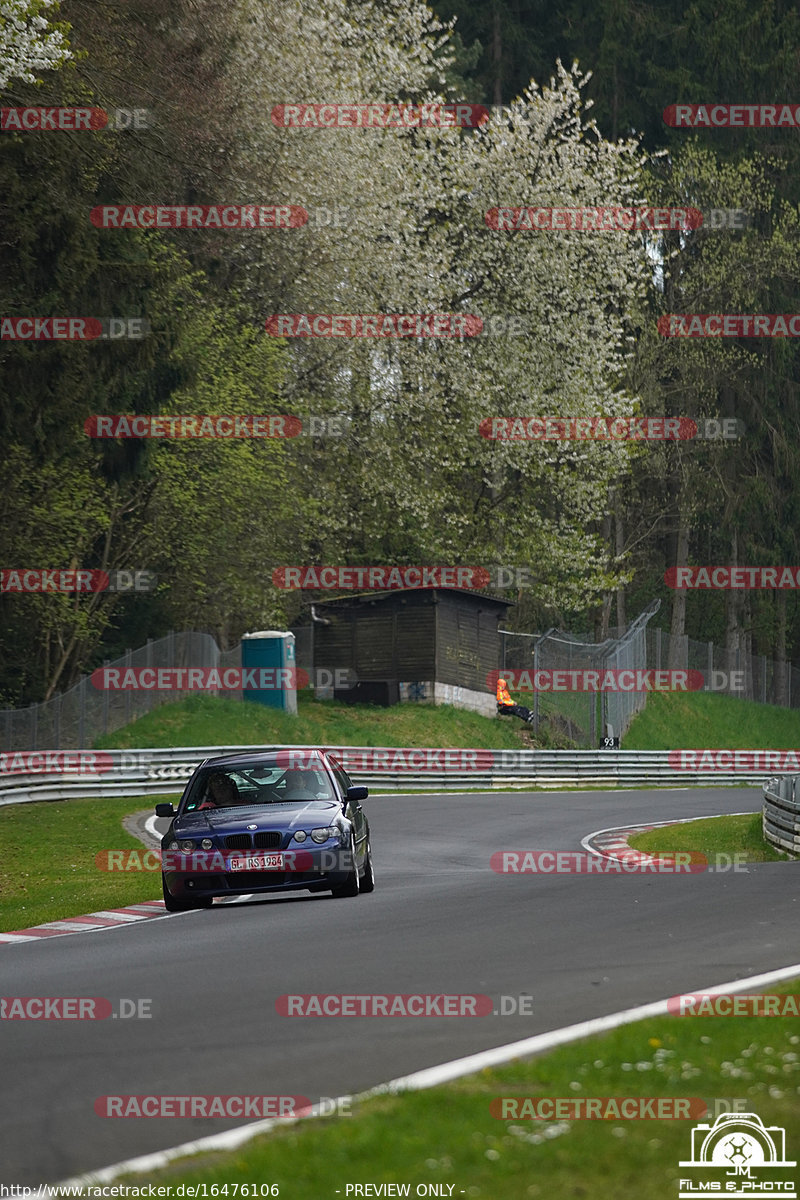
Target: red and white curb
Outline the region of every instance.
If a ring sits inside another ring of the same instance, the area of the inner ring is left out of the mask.
[[[654,856],[637,851],[630,847],[628,839],[635,834],[646,832],[658,826],[651,824],[644,824],[626,828],[617,828],[600,831],[583,839],[582,844],[585,849],[605,857],[623,859],[627,862],[654,862]]]
[[[606,857],[618,858],[630,862],[640,861],[645,862],[654,861],[656,857],[630,848],[628,839],[634,835],[665,826],[681,824],[708,819],[706,816],[647,823],[626,827],[616,827],[593,832],[582,839],[581,844],[585,850]],[[747,812],[726,815],[751,815]]]
[[[34,941],[76,933],[98,931],[167,916],[163,900],[152,900],[123,907],[104,910],[81,916],[72,917],[45,923],[37,926],[10,932],[0,932],[0,945]]]

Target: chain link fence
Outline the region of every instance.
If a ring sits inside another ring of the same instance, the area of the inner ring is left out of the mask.
[[[584,669],[607,670],[682,670],[702,673],[704,690],[761,703],[800,709],[800,671],[790,664],[747,653],[739,646],[735,651],[648,626],[651,617],[657,612],[661,602],[655,600],[628,628],[611,628],[607,641],[596,643],[588,637],[551,629],[543,634],[524,634],[502,630],[502,668],[513,681],[513,672],[529,672],[523,683],[532,689],[533,672]],[[645,707],[648,692],[624,691],[583,692],[577,691],[553,692],[532,690],[532,702],[523,701],[533,708],[535,730],[543,723],[553,733],[563,733],[578,746],[593,748],[601,744],[603,737],[623,737],[635,715]]]
[[[47,701],[21,709],[0,710],[0,737],[3,750],[73,749],[91,746],[96,738],[119,729],[163,703],[172,702],[192,693],[188,691],[159,691],[152,689],[97,689],[89,676],[84,676],[76,685]],[[119,670],[151,668],[221,668],[240,665],[240,646],[222,654],[212,635],[198,632],[169,633],[162,639],[148,640],[146,645],[103,666]],[[241,699],[241,691],[224,694]]]
[[[623,737],[635,715],[645,707],[648,692],[619,691],[536,691],[532,683],[535,672],[615,669],[692,670],[703,672],[706,689],[758,702],[800,709],[800,669],[737,649],[733,651],[647,626],[661,603],[655,600],[628,628],[610,630],[610,636],[603,642],[551,628],[541,635],[501,630],[501,668],[513,682],[512,672],[527,673],[520,694],[534,713],[534,726],[568,738],[576,747],[597,748],[607,736]],[[122,727],[158,706],[195,693],[189,690],[120,689],[98,690],[86,675],[73,687],[46,702],[19,709],[0,710],[0,750],[86,749],[99,737]],[[241,644],[222,652],[212,636],[198,631],[169,634],[104,665],[122,671],[129,669],[190,667],[221,670],[241,666]],[[297,666],[313,672],[313,627],[295,629]],[[242,690],[219,690],[218,697],[242,700]]]
[[[571,687],[567,691],[534,687],[536,673],[638,669],[648,666],[647,623],[660,607],[660,601],[654,601],[627,629],[598,643],[585,636],[572,634],[552,628],[545,633],[528,635],[502,630],[502,670],[525,690],[531,690],[534,732],[538,732],[542,724],[554,735],[563,734],[578,746],[595,748],[604,737],[620,737],[628,728],[633,718],[646,704],[647,693],[638,691],[597,691]]]
[[[783,707],[800,708],[800,671],[788,662],[769,659],[765,656],[748,654],[740,646],[731,650],[684,636],[673,636],[659,629],[647,630],[648,664],[657,669],[665,668],[699,670],[704,673],[706,685],[711,691],[732,695],[749,700]]]

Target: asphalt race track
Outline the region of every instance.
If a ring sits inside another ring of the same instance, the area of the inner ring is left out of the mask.
[[[2,1022],[4,1075],[0,1106],[4,1143],[0,1183],[34,1186],[243,1124],[235,1119],[110,1119],[96,1116],[93,1101],[106,1094],[303,1095],[313,1100],[352,1094],[413,1071],[593,1017],[797,962],[799,874],[791,864],[759,864],[740,872],[653,876],[497,875],[488,867],[491,853],[505,849],[579,850],[582,837],[604,827],[761,809],[761,789],[719,789],[373,797],[364,804],[370,820],[377,885],[374,894],[339,900],[307,894],[230,904],[95,934],[81,934],[0,947],[1,995],[150,999],[152,1019],[75,1021],[17,1020]],[[532,997],[533,1016],[288,1018],[276,1014],[276,998],[287,993],[419,993],[467,993]]]

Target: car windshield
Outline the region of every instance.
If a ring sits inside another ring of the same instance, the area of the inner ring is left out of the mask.
[[[334,800],[335,796],[328,775],[321,762],[306,766],[284,765],[273,754],[272,758],[224,769],[209,769],[200,773],[195,781],[183,811],[190,812],[201,810],[239,807],[256,804],[267,804],[289,802],[303,803]]]

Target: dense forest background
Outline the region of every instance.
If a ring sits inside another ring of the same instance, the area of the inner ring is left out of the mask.
[[[4,468],[0,505],[0,566],[149,569],[160,579],[155,592],[129,595],[0,595],[0,707],[40,701],[99,663],[170,629],[207,629],[229,646],[246,630],[292,622],[315,597],[275,589],[271,572],[283,564],[504,564],[528,568],[535,586],[512,593],[515,629],[606,629],[626,623],[657,595],[664,601],[658,620],[672,631],[800,664],[797,592],[670,592],[664,570],[682,564],[800,565],[800,458],[797,342],[786,339],[668,339],[657,334],[658,316],[673,312],[794,312],[800,283],[800,141],[797,128],[673,130],[661,115],[673,103],[791,103],[800,96],[800,16],[787,2],[575,0],[556,5],[515,0],[280,0],[62,0],[9,0],[23,14],[42,13],[63,35],[71,57],[26,69],[0,16],[1,107],[60,105],[147,110],[145,127],[75,132],[0,132],[0,315],[144,317],[146,338],[92,343],[0,341],[0,433]],[[630,444],[491,442],[477,433],[487,416],[698,415],[739,418],[746,432],[738,441]],[[507,234],[488,229],[483,215],[494,205],[676,205],[747,213],[743,226],[643,234]],[[85,434],[86,419],[104,413],[342,415],[342,436],[263,441],[97,440]],[[521,318],[525,335],[489,334],[463,341],[270,338],[263,327],[271,313],[458,312]],[[480,129],[280,130],[270,118],[272,107],[284,103],[461,100],[491,105],[491,120]],[[98,204],[302,204],[312,218],[292,230],[110,230],[93,226],[89,213]]]

